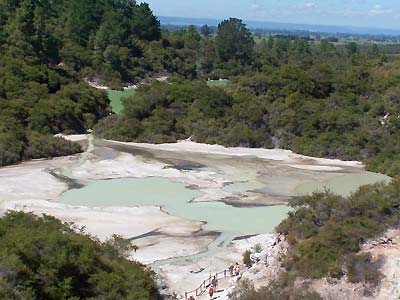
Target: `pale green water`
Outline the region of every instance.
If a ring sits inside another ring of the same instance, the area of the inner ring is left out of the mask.
[[[134,89],[129,89],[122,91],[108,90],[108,95],[113,112],[117,114],[121,113],[122,109],[123,109],[122,98],[130,96],[133,96],[136,92],[136,90]]]
[[[207,85],[210,87],[224,87],[230,84],[230,81],[226,79],[221,79],[223,80],[211,80],[207,81]]]
[[[130,178],[92,181],[82,189],[69,190],[62,195],[59,200],[61,203],[81,206],[120,206],[124,207],[147,206],[160,206],[166,212],[174,216],[190,220],[205,222],[204,229],[221,233],[209,246],[206,252],[190,256],[173,258],[156,262],[152,267],[157,268],[162,265],[192,259],[198,259],[220,251],[236,237],[255,234],[272,233],[274,229],[287,215],[289,209],[286,205],[255,207],[233,207],[220,202],[190,202],[195,198],[201,196],[201,192],[186,188],[185,184],[158,177],[148,177],[146,178]],[[360,185],[372,183],[383,180],[387,181],[391,178],[384,175],[366,172],[343,174],[335,174],[305,171],[281,166],[274,163],[260,164],[259,160],[253,165],[250,160],[245,164],[239,164],[236,160],[208,157],[204,160],[200,159],[199,163],[209,163],[213,170],[218,170],[218,174],[223,174],[225,178],[231,180],[234,184],[226,186],[223,190],[242,193],[251,190],[256,190],[267,195],[284,196],[291,196],[308,194],[316,190],[322,190],[326,187],[334,192],[344,195],[356,190]]]
[[[359,173],[343,174],[320,182],[316,181],[311,183],[303,184],[296,187],[295,192],[300,195],[304,195],[309,194],[315,191],[323,191],[327,189],[335,193],[337,193],[343,196],[348,196],[353,192],[359,187],[363,185],[371,184],[382,181],[389,182],[391,178],[388,176],[381,174],[369,172],[362,172],[364,173]]]
[[[69,190],[62,195],[59,202],[72,205],[95,206],[123,206],[127,207],[142,206],[162,206],[163,210],[172,215],[191,220],[198,221],[203,221],[207,223],[203,228],[207,230],[229,233],[229,237],[261,233],[272,233],[275,227],[286,215],[289,209],[287,206],[255,207],[237,208],[218,202],[189,203],[192,199],[201,195],[201,192],[185,188],[184,184],[171,181],[165,178],[153,177],[142,178],[120,179],[94,181],[87,186],[81,189]]]
[[[222,189],[229,192],[239,193],[263,188],[265,184],[257,180],[258,175],[257,170],[253,169],[244,168],[240,168],[233,166],[227,165],[223,165],[218,168],[225,174],[226,178],[233,182]]]
[[[123,206],[127,207],[144,206],[164,206],[176,203],[185,203],[202,194],[198,191],[186,189],[184,184],[171,181],[165,178],[155,177],[148,177],[146,178],[131,178],[94,181],[82,189],[69,190],[63,194],[59,201],[65,203],[72,205],[95,206]]]
[[[263,188],[265,185],[265,184],[255,181],[256,182],[249,181],[245,181],[243,182],[235,182],[226,186],[223,188],[225,191],[237,193],[255,190]]]

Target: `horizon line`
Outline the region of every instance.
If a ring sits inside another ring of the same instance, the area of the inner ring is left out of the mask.
[[[350,29],[379,30],[383,30],[397,32],[398,35],[400,35],[400,28],[396,29],[397,28],[377,27],[372,27],[352,25],[342,25],[328,24],[306,23],[297,23],[277,21],[264,20],[248,19],[237,17],[216,18],[208,17],[197,17],[177,16],[157,15],[158,18],[178,18],[194,20],[205,20],[221,22],[222,21],[231,18],[237,18],[242,20],[246,23],[247,22],[254,22],[269,23],[286,25],[303,26],[313,26],[330,27],[345,28]],[[383,35],[388,35],[384,33],[380,33]],[[187,24],[190,25],[192,24]]]

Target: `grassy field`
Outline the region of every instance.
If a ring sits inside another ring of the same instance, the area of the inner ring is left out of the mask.
[[[135,95],[136,90],[134,89],[129,89],[122,91],[108,90],[108,95],[111,102],[111,106],[114,113],[118,114],[122,111],[123,107],[122,102],[122,98]]]
[[[223,80],[209,80],[207,83],[208,86],[211,87],[223,87],[227,86],[230,82],[230,81],[226,79],[221,79]]]

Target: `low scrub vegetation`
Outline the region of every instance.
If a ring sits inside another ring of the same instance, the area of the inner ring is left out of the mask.
[[[64,224],[52,217],[47,216],[37,217],[31,214],[12,212],[0,218],[0,299],[16,300],[29,299],[46,299],[51,300],[76,299],[101,299],[118,300],[123,299],[138,300],[155,300],[160,299],[157,287],[153,279],[153,273],[140,264],[126,259],[126,254],[136,249],[131,243],[117,236],[107,242],[101,243],[84,234],[76,232],[77,228],[71,228],[71,224]]]
[[[307,287],[302,286],[297,288],[290,284],[288,280],[285,275],[281,275],[270,283],[269,285],[258,290],[256,290],[249,280],[242,280],[234,291],[229,296],[231,300],[289,300],[322,300],[319,294],[313,290]]]
[[[354,283],[361,282],[369,283],[376,287],[381,281],[382,274],[379,270],[381,266],[382,262],[380,259],[373,261],[370,253],[363,253],[361,254],[351,254],[347,256],[345,261],[346,273],[347,277],[349,281]]]
[[[333,194],[328,191],[320,193],[316,192],[311,195],[295,201],[291,204],[295,211],[289,213],[289,217],[278,226],[278,232],[285,234],[291,246],[291,251],[284,260],[284,265],[289,272],[305,278],[320,278],[326,276],[339,278],[344,275],[346,268],[351,282],[379,282],[379,273],[376,268],[379,264],[377,261],[374,266],[369,255],[358,255],[361,246],[367,239],[375,237],[382,233],[391,226],[397,226],[400,222],[400,179],[394,179],[391,183],[387,184],[380,183],[361,187],[358,191],[347,197],[343,197]]]
[[[251,257],[252,251],[251,250],[247,250],[243,253],[242,257],[243,255],[243,264],[249,268],[252,267],[253,263],[252,259],[251,261]]]

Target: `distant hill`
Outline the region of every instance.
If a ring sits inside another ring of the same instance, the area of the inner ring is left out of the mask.
[[[320,32],[334,34],[342,33],[343,34],[370,35],[400,36],[400,30],[380,28],[374,28],[346,26],[323,25],[309,24],[301,24],[283,23],[263,21],[253,21],[245,20],[247,27],[251,29],[278,30],[290,30],[299,31]],[[177,26],[194,25],[200,26],[206,24],[210,26],[217,26],[221,20],[202,18],[195,18],[173,17],[159,16],[162,25],[173,25]]]

